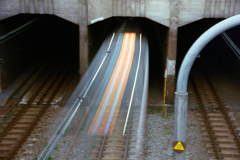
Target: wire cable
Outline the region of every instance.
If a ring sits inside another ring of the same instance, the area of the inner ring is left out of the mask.
[[[240,61],[240,50],[239,49],[230,38],[224,31],[221,35],[224,40],[227,44],[237,57]]]
[[[230,38],[224,31],[223,33],[222,33],[229,42],[238,53],[240,53],[240,50],[234,43]]]
[[[38,18],[34,19],[17,28],[11,31],[0,37],[0,44],[5,42],[6,41],[14,37],[30,28],[37,24],[38,20],[42,19],[41,18]],[[44,15],[43,19],[45,17]]]

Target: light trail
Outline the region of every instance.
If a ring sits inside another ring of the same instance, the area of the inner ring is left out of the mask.
[[[127,82],[128,77],[130,72],[132,62],[135,46],[135,38],[136,34],[134,33],[125,33],[123,41],[122,49],[121,49],[118,61],[114,70],[111,78],[103,96],[102,100],[99,105],[98,111],[97,111],[95,116],[89,129],[89,134],[107,134],[108,131],[110,126],[111,122],[114,123],[116,119],[113,115],[117,115],[123,95]],[[100,130],[102,129],[98,127],[100,126],[104,126],[105,130]],[[107,117],[107,122],[105,122],[105,118],[102,117]],[[110,112],[108,111],[111,110]]]
[[[141,44],[142,34],[140,34],[140,40],[139,45],[140,43],[139,55],[137,68],[135,76],[134,83],[132,91],[130,100],[128,110],[127,116],[125,122],[123,133],[124,136],[125,134],[126,128],[130,112],[133,98],[134,93],[137,79],[139,69],[140,63],[141,53],[142,49],[141,48]]]
[[[133,45],[133,37],[132,35],[130,47],[129,54],[127,61],[126,66],[124,69],[124,71],[123,75],[121,79],[121,82],[118,88],[116,97],[115,98],[114,102],[112,106],[112,107],[107,123],[104,131],[104,135],[106,135],[109,129],[110,124],[112,121],[113,115],[115,111],[117,104],[118,102],[119,104],[120,91],[121,93],[123,86],[125,80],[126,83],[126,78],[127,70],[129,69],[130,61],[130,57],[133,50],[134,50]]]

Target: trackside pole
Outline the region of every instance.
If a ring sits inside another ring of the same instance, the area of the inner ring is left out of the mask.
[[[215,25],[202,34],[194,43],[189,50],[186,55],[181,65],[177,81],[177,90],[175,93],[175,101],[174,128],[174,132],[173,159],[176,160],[185,160],[186,152],[185,146],[186,140],[187,108],[188,99],[187,86],[188,79],[190,71],[195,60],[197,56],[204,47],[214,38],[218,35],[227,30],[236,26],[240,25],[240,14],[235,16],[234,16],[224,20]]]
[[[163,112],[164,116],[167,116],[167,107],[165,106],[166,92],[166,88],[167,74],[167,69],[165,69],[164,76],[164,87],[163,100]]]

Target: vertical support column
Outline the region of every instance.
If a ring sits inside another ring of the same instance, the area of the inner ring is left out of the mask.
[[[79,32],[79,40],[80,46],[79,44],[80,49],[79,58],[80,58],[79,62],[80,64],[80,68],[79,70],[80,76],[83,76],[88,66],[88,23],[87,4],[87,0],[80,0],[80,15]]]
[[[186,144],[186,139],[187,121],[187,113],[188,97],[188,93],[181,94],[176,92],[175,95],[175,102],[174,125],[174,140],[173,142],[181,141]],[[182,153],[178,153],[175,151],[173,151],[173,160],[185,160],[186,156],[186,151],[185,149]]]
[[[177,50],[177,41],[178,25],[179,17],[180,0],[171,0],[170,26],[168,36],[167,58],[167,65],[166,65],[168,70],[167,83],[167,84],[166,103],[171,104],[175,103],[174,102],[175,81],[176,76],[175,75],[176,56]]]
[[[167,80],[166,84],[167,82],[166,102],[166,103],[171,104],[175,103],[174,102],[175,83],[175,77],[176,79],[175,72],[176,59],[177,45],[177,28],[172,26],[169,29],[168,41],[167,56],[167,67],[168,73]]]

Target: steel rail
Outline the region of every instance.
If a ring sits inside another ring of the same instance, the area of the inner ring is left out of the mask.
[[[135,77],[132,91],[130,100],[128,108],[127,116],[126,118],[124,127],[123,132],[123,137],[125,134],[126,128],[130,112],[132,103],[133,97],[135,90],[136,82],[138,74],[140,64],[141,56],[141,52],[142,50],[141,45],[142,35],[140,32],[140,38],[139,42],[140,46],[139,51],[139,56],[138,60],[137,69],[135,75]]]
[[[219,160],[223,160],[222,159],[220,152],[218,148],[217,141],[216,143],[215,137],[213,133],[212,127],[210,125],[207,115],[206,110],[205,112],[204,106],[201,100],[200,103],[202,115],[204,116],[205,123],[207,126],[208,132],[209,132],[211,137],[212,143],[214,146],[216,152],[216,156],[217,156]],[[190,78],[193,83],[192,82],[194,90],[198,91],[196,93],[198,98],[201,99],[200,96],[199,92],[194,81],[193,77],[190,77]]]
[[[16,95],[12,98],[16,98],[19,99],[13,106],[17,105],[19,102],[20,104],[20,102],[22,98],[33,85],[38,79],[46,68],[47,66],[47,61],[43,66],[43,68],[38,69],[39,66],[36,67],[30,77],[31,77],[30,80],[32,83],[29,85],[28,83],[26,84],[27,86],[24,91],[20,91],[22,92],[16,97]],[[13,111],[15,108],[16,107],[12,107],[9,111],[8,114],[5,115],[1,121],[6,121],[8,116],[11,115]],[[23,108],[15,118],[9,123],[8,127],[9,127],[14,124],[11,123],[14,123],[20,115],[24,108]],[[8,128],[4,129],[7,130],[7,129]],[[1,133],[0,136],[1,138]],[[16,94],[18,94],[17,92]],[[1,124],[0,126],[1,128]]]
[[[188,98],[187,87],[188,79],[190,72],[190,71],[195,60],[202,49],[214,38],[218,35],[227,30],[236,26],[240,25],[240,14],[239,14],[226,19],[220,22],[209,29],[200,36],[194,43],[188,51],[183,61],[179,70],[176,86],[175,99],[175,104],[174,106],[176,114],[174,114],[174,118],[178,120],[174,122],[174,136],[173,140],[175,141],[179,141],[186,142],[186,138],[187,118],[187,109],[188,103],[187,105]],[[173,159],[184,160],[186,156],[186,150],[181,153],[173,152]]]
[[[98,87],[96,92],[99,94],[97,94],[92,98],[97,100],[92,100],[90,106],[93,106],[95,101],[96,102],[97,102],[100,96],[104,91],[103,89],[99,89],[104,86],[105,86],[106,83],[107,85],[107,77],[110,76],[111,74],[111,72],[106,72],[106,75],[108,75],[108,76],[104,76],[99,88]],[[88,125],[89,120],[87,118],[89,115],[90,117],[96,112],[93,112],[91,111],[95,109],[95,107],[90,107],[90,110],[86,113],[88,114],[85,114],[81,121],[79,126],[85,126]],[[115,36],[115,37],[119,37],[120,34],[126,25],[127,23],[127,21],[125,21],[122,25],[119,30]],[[69,150],[68,151],[67,157],[66,155],[64,158],[65,159],[67,159],[68,156],[70,151],[73,147],[74,141],[73,141],[70,146],[71,146]],[[116,44],[117,45],[120,42],[118,38],[117,41],[117,43],[114,43],[111,47],[114,48]],[[114,61],[110,61],[110,65],[111,67],[111,63],[115,62]],[[76,139],[78,135],[78,134],[73,138]],[[108,48],[108,50],[110,49],[110,45]],[[85,127],[84,129],[85,131],[87,127]],[[113,41],[116,42],[116,40]],[[77,127],[79,128],[81,127]],[[77,129],[79,130],[81,129]],[[99,93],[98,92],[101,92]]]
[[[99,67],[98,68],[98,69],[95,74],[87,88],[84,94],[83,93],[83,97],[85,97],[89,90],[96,77],[100,70],[106,58],[110,52],[109,50],[112,43],[112,41],[115,35],[115,34],[114,32],[111,40],[107,51],[106,54],[103,59]]]
[[[18,142],[17,146],[15,146],[15,148],[11,153],[8,159],[12,159],[15,155],[15,154],[21,145],[27,138],[30,133],[38,121],[40,119],[47,109],[51,104],[50,104],[52,100],[58,91],[60,87],[63,83],[65,79],[64,79],[69,73],[65,71],[64,76],[60,77],[61,79],[57,82],[59,83],[58,88],[56,88],[50,98],[48,99],[47,104],[48,105],[44,105],[44,106],[40,112],[34,120],[34,121],[28,129],[29,130],[25,133],[23,138]],[[59,68],[59,72],[61,72],[61,68]],[[55,79],[59,78],[57,77],[53,78]],[[67,69],[70,70],[70,67]],[[59,73],[57,72],[54,74],[57,75],[56,73]],[[51,82],[54,83],[54,80]],[[72,73],[71,71],[70,73]]]
[[[49,71],[48,76],[43,79],[43,82],[41,82],[40,87],[38,89],[32,96],[29,100],[28,102],[22,109],[18,114],[12,121],[4,131],[1,135],[1,137],[0,139],[4,138],[16,123],[22,116],[25,112],[31,105],[32,101],[33,103],[34,101],[45,86],[45,84],[49,83],[49,80],[53,79],[50,77],[57,78],[57,73],[54,73],[56,66],[51,70]],[[14,147],[12,151],[10,151],[8,158],[8,159],[12,159],[15,155],[15,154],[24,141],[27,137],[31,131],[31,130],[34,126],[34,123],[35,125],[38,119],[38,115],[34,120],[34,121],[19,140],[17,144]],[[60,70],[62,69],[58,68],[59,71],[62,71]],[[51,74],[55,75],[56,76],[51,76]],[[39,115],[41,113],[40,111]],[[53,80],[52,82],[54,82]]]
[[[121,69],[123,71],[122,75],[119,80],[120,81],[119,85],[116,86],[117,81],[118,77],[115,73],[112,78],[113,78],[111,83],[109,83],[109,89],[105,98],[99,114],[94,126],[93,131],[92,129],[92,134],[96,134],[99,126],[100,126],[101,121],[104,116],[105,112],[107,109],[108,103],[112,94],[113,92],[114,94],[114,87],[118,87],[116,89],[116,94],[114,97],[112,107],[111,107],[109,115],[107,119],[106,124],[103,131],[103,134],[107,134],[116,108],[119,100],[121,90],[124,84],[124,79],[126,78],[127,74],[127,70],[129,66],[131,59],[130,57],[134,50],[132,44],[135,43],[134,38],[135,37],[133,33],[128,33],[130,34],[126,34],[126,38],[124,42],[123,43],[122,49],[120,54],[123,53],[123,55],[126,55],[126,64],[123,68],[122,66],[124,65],[124,56],[120,56],[118,60],[118,62],[120,62],[118,66],[115,66],[114,72],[118,74]],[[129,50],[127,50],[127,46],[128,41],[127,40],[129,36],[130,40]]]
[[[91,119],[94,115],[97,109],[99,103],[100,103],[102,96],[100,95],[103,95],[108,83],[108,81],[110,78],[114,68],[112,67],[113,68],[108,67],[106,70],[105,74],[102,79],[100,83],[98,88],[97,88],[94,96],[92,98],[91,96],[91,101],[89,105],[88,105],[91,109],[91,111],[88,119],[86,123],[86,126],[89,126],[91,122],[92,119]],[[115,53],[119,47],[115,47],[114,52],[113,50],[114,56],[110,61],[109,64],[109,66],[112,66],[116,64],[117,59],[119,55],[119,54],[116,53],[116,56]],[[124,35],[120,35],[117,42],[115,43],[120,44],[121,39],[123,36]],[[86,128],[87,130],[87,127]]]
[[[15,122],[19,120],[19,119],[24,113],[31,104],[35,99],[38,94],[42,89],[43,88],[45,83],[47,82],[48,78],[46,78],[39,88],[31,98],[28,102],[28,104],[24,107],[22,109],[19,113],[8,126],[0,136],[0,142],[12,127],[15,123]],[[53,70],[49,73],[54,72],[54,69],[51,69]]]
[[[215,87],[216,87],[210,80],[206,74],[205,72],[206,78],[207,80],[212,87],[212,88],[214,92],[217,97],[218,100],[221,105],[220,106],[223,113],[227,122],[230,127],[230,129],[233,135],[238,146],[239,153],[240,151],[240,140],[236,131],[231,121],[230,122],[230,117],[228,115],[225,106],[224,108],[224,104],[221,99],[217,93],[216,89],[217,90]]]
[[[125,141],[124,154],[123,152],[124,156],[123,154],[123,160],[127,160],[128,150],[129,143],[130,139],[131,129],[131,115],[130,115],[128,123],[129,123],[127,130],[127,134],[125,138],[126,139]],[[108,137],[106,136],[108,135],[104,135],[101,145],[101,147],[99,151],[98,158],[96,159],[101,160],[103,155],[104,149],[105,144]]]
[[[91,96],[91,101],[89,105],[87,106],[90,108],[83,116],[80,121],[77,133],[72,140],[72,141],[69,146],[67,153],[63,159],[65,159],[66,160],[70,152],[74,145],[75,141],[80,134],[81,129],[80,129],[83,125],[84,127],[83,133],[84,132],[87,130],[89,121],[92,118],[88,118],[93,116],[95,112],[94,112],[96,108],[95,107],[91,107],[98,103],[100,98],[104,91],[104,86],[106,86],[108,82],[106,77],[111,75],[111,72],[108,72],[108,70],[106,70],[105,75],[102,80],[100,84],[99,83],[100,88],[99,86],[96,91],[96,95],[92,97]],[[111,61],[114,59],[111,59],[109,65],[110,67],[112,62],[113,63],[115,62]],[[117,43],[120,43],[120,40],[118,40]],[[114,52],[115,51],[111,52],[114,53]],[[117,57],[116,58],[117,60]]]
[[[93,97],[93,99],[97,99],[96,100],[92,100],[90,106],[94,106],[94,104],[96,104],[99,100],[100,102],[101,97],[99,96],[97,96],[103,94],[104,90],[105,92],[104,86],[106,86],[108,82],[107,83],[108,76],[110,79],[110,76],[112,72],[111,69],[109,72],[109,68],[108,68],[105,74],[105,75],[101,81],[100,85],[99,86],[101,87],[97,88],[96,93],[99,92],[98,94]],[[115,36],[116,37],[121,37],[120,34],[123,30],[125,27],[127,23],[127,21],[124,21],[119,30]],[[112,48],[114,48],[113,52],[117,50],[115,46],[119,43],[120,43],[119,40],[121,39],[117,38],[113,41],[116,43],[113,43]],[[117,55],[118,55],[117,53],[115,57],[115,53],[114,56],[115,58],[113,58],[111,59],[109,65],[110,66],[114,65],[115,62],[116,64],[115,60],[117,60]],[[93,110],[95,111],[91,112],[90,116],[91,118],[95,113],[96,107],[93,107],[92,111]],[[87,125],[89,125],[90,117],[89,120],[87,121]]]
[[[50,144],[53,140],[57,133],[59,133],[59,131],[65,122],[69,115],[72,111],[75,105],[78,103],[78,106],[75,108],[78,109],[84,99],[84,96],[82,96],[83,93],[89,90],[88,86],[92,84],[93,83],[89,82],[88,85],[87,84],[79,95],[77,100],[76,98],[76,100],[69,111],[67,115],[64,119],[62,123],[61,123],[59,127],[56,131],[54,135],[52,137],[50,141],[45,148],[39,157],[38,160],[40,160],[40,159],[43,155]],[[103,61],[105,61],[106,56],[109,55],[110,51],[109,51],[111,47],[112,43],[112,42],[114,38],[115,32],[113,35],[107,51]],[[118,33],[117,32],[117,37],[120,34],[126,25],[127,21],[125,21],[121,27]],[[54,146],[55,148],[56,143],[61,136],[62,132],[60,132],[60,134],[57,138],[53,145],[52,144],[52,148],[49,150],[53,150]],[[45,160],[47,156],[46,154],[45,158]],[[76,113],[76,110],[73,112]],[[64,129],[65,128],[66,130],[66,127],[62,128]],[[49,153],[48,155],[50,156]]]
[[[101,159],[103,153],[104,147],[106,141],[107,135],[105,135],[103,139],[100,151],[98,156],[98,160],[102,160]]]
[[[110,47],[108,47],[108,51],[107,49],[106,54],[103,59],[95,74],[85,90],[82,92],[81,93],[77,99],[74,103],[74,104],[69,111],[67,115],[64,119],[63,121],[58,128],[53,136],[38,158],[38,160],[40,160],[43,155],[52,142],[55,137],[61,128],[64,127],[63,128],[58,136],[57,136],[56,140],[55,140],[44,158],[44,160],[48,159],[48,158],[53,150],[56,144],[60,138],[64,133],[68,126],[72,120],[73,116],[77,113],[76,112],[80,106],[85,97],[89,90],[96,77],[100,70],[106,58],[110,52],[109,51]],[[77,108],[76,106],[75,109],[67,122],[64,126],[63,125],[72,111],[74,107],[78,102]],[[109,46],[111,46],[113,39],[115,35],[115,33],[114,32],[110,42]]]
[[[130,131],[131,127],[131,115],[130,115],[128,123],[129,123],[127,131],[127,135],[125,145],[124,157],[123,160],[127,160],[128,150],[129,143],[131,130]]]
[[[145,54],[143,64],[143,70],[144,68],[143,77],[144,77],[143,82],[143,89],[141,106],[140,115],[140,119],[138,124],[137,137],[135,152],[133,159],[145,159],[142,157],[144,148],[143,149],[144,143],[144,137],[146,120],[147,98],[148,93],[149,77],[149,49],[148,44],[149,43],[145,43]],[[147,41],[146,37],[143,37],[143,40],[146,42],[148,42]]]
[[[98,93],[91,98],[93,98],[90,103],[89,107],[91,108],[90,109],[89,113],[90,113],[89,117],[92,117],[94,115],[96,108],[97,107],[93,107],[93,109],[91,106],[94,106],[99,101],[101,100],[99,99],[101,94],[103,94],[104,90],[104,86],[106,86],[108,82],[107,81],[108,77],[111,75],[111,71],[106,70],[105,75],[102,80],[100,84],[98,85],[101,86],[97,88],[96,93]],[[122,32],[125,27],[127,23],[127,21],[124,21],[119,30],[115,36],[116,37],[119,37],[121,32]],[[114,43],[111,46],[111,48],[115,48],[115,50],[116,50],[115,46],[119,43],[119,39],[117,38],[114,41],[113,39]],[[112,66],[114,64],[114,60],[112,58],[109,64],[109,66]],[[86,126],[87,126],[88,126],[90,122],[89,123],[90,118],[89,118],[86,123]],[[84,129],[85,131],[87,127],[84,127],[86,128]],[[117,39],[117,43],[116,41]],[[112,52],[114,52],[113,50]],[[90,112],[91,111],[93,112]]]

